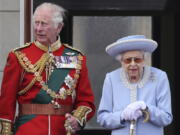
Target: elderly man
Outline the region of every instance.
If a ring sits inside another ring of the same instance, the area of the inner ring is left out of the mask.
[[[132,35],[120,39],[106,48],[106,52],[111,56],[115,58],[121,63],[122,67],[115,70],[107,74],[104,83],[102,96],[97,115],[97,120],[100,124],[102,126],[109,129],[112,129],[112,135],[163,135],[163,127],[171,123],[172,119],[171,106],[171,97],[169,83],[167,76],[165,72],[159,69],[145,65],[145,61],[148,53],[152,53],[157,47],[157,43],[153,40],[149,39],[142,35]]]
[[[27,44],[10,52],[7,61],[4,72],[1,90],[0,103],[0,135],[11,135],[11,128],[14,127],[13,131],[15,135],[59,135],[72,134],[76,131],[85,126],[85,123],[93,116],[95,111],[94,98],[88,77],[88,71],[86,65],[86,57],[79,51],[67,45],[60,42],[60,37],[58,36],[63,26],[63,21],[64,9],[57,5],[49,3],[43,3],[35,10],[33,18],[35,41]],[[16,100],[19,105],[18,117],[15,120]]]

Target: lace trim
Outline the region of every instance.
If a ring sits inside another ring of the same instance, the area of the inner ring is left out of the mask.
[[[121,68],[120,72],[120,76],[123,83],[127,88],[132,89],[136,89],[137,87],[141,88],[145,85],[148,80],[154,80],[154,75],[152,71],[151,73],[151,70],[149,66],[145,66],[144,68],[144,72],[143,77],[141,80],[134,84],[130,83],[124,70]]]

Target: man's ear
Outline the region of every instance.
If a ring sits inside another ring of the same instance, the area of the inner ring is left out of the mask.
[[[57,35],[59,35],[64,25],[64,23],[59,23],[57,27]]]

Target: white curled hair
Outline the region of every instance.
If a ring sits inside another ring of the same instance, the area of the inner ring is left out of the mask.
[[[51,10],[52,10],[53,14],[52,18],[54,23],[54,27],[56,28],[60,23],[63,24],[63,19],[65,16],[65,9],[62,7],[58,5],[51,3],[46,2],[44,3],[43,3],[37,7],[34,13],[33,18],[33,22],[34,20],[38,10],[42,8],[47,8]]]

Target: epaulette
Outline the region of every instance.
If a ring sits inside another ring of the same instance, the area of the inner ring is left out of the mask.
[[[23,48],[25,48],[31,45],[31,42],[30,42],[28,43],[27,43],[22,46],[18,47],[14,49],[13,48],[13,52]]]
[[[78,52],[82,54],[80,55],[84,55],[80,50],[73,47],[67,44],[63,44],[64,46],[68,48]]]

